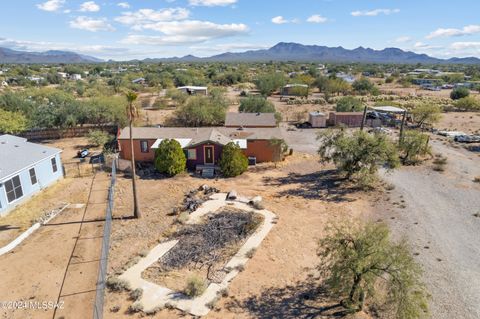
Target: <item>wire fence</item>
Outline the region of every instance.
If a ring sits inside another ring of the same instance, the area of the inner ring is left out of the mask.
[[[114,196],[116,177],[117,158],[115,156],[112,160],[111,173],[111,182],[108,193],[108,201],[106,211],[104,228],[101,253],[99,264],[99,268],[96,289],[96,294],[93,315],[93,319],[102,319],[103,317],[104,298],[106,282],[110,238],[112,223],[112,213],[114,205]]]

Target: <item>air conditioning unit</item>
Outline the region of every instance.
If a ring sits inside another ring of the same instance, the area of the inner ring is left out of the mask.
[[[256,157],[248,157],[248,162],[250,166],[252,166],[256,165]]]

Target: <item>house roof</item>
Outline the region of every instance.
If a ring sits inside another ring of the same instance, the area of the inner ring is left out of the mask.
[[[132,131],[133,139],[156,139],[154,140],[167,138],[172,139],[192,139],[192,145],[200,142],[198,141],[206,141],[212,138],[215,140],[217,133],[211,131],[216,131],[230,140],[242,139],[251,140],[268,140],[274,138],[282,138],[282,132],[278,127],[266,128],[244,128],[212,127],[200,127],[196,128],[182,127],[134,127]],[[120,140],[129,139],[129,128],[127,127],[122,129],[118,138]],[[223,138],[219,141],[224,141]]]
[[[274,113],[227,113],[226,115],[225,126],[246,127],[255,127],[253,126],[267,127],[269,126],[274,127],[276,126],[276,122],[275,118]]]
[[[182,89],[197,90],[207,90],[207,87],[201,86],[184,86],[176,88],[178,89]]]
[[[399,113],[404,113],[405,111],[404,109],[392,106],[376,106],[378,107],[373,107],[374,110],[382,112]]]
[[[4,180],[24,169],[29,167],[41,161],[51,157],[61,152],[62,150],[55,148],[28,142],[27,139],[11,135],[6,134],[4,135],[0,135],[0,181]]]

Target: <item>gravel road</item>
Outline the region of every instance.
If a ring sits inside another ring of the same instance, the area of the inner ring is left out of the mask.
[[[397,207],[393,212],[384,212],[382,217],[389,220],[394,235],[407,237],[412,245],[419,261],[424,267],[425,273],[424,277],[432,297],[431,304],[432,319],[457,318],[471,319],[480,318],[480,218],[472,216],[476,213],[480,213],[480,185],[473,182],[473,178],[480,175],[480,155],[445,145],[438,141],[432,141],[433,151],[442,154],[449,159],[444,173],[434,172],[429,165],[402,168],[385,176],[386,180],[396,186],[391,193],[393,202],[404,201],[406,208]]]

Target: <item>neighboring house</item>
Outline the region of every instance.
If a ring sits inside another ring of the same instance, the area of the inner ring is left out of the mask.
[[[72,74],[71,76],[70,74],[70,79],[76,81],[81,80],[82,78],[81,74]]]
[[[259,127],[257,128],[265,127],[263,128],[270,127],[275,127],[277,126],[274,113],[226,113],[225,126],[226,127],[240,128],[239,127],[250,128]]]
[[[207,95],[208,93],[208,89],[207,87],[199,86],[181,86],[183,87],[178,87],[177,89],[187,94],[192,95]]]
[[[138,78],[131,81],[134,84],[140,84],[142,85],[146,83],[146,79],[144,78]]]
[[[69,75],[65,72],[57,72],[58,75],[62,78],[67,78],[68,76]]]
[[[222,153],[223,146],[231,142],[236,143],[243,151],[246,156],[253,162],[266,162],[273,161],[277,153],[275,149],[270,145],[270,140],[274,138],[282,139],[282,135],[279,128],[247,128],[207,127],[192,128],[182,127],[134,127],[133,132],[134,153],[136,161],[154,161],[155,155],[155,151],[163,139],[174,139],[178,141],[185,152],[187,159],[187,167],[191,170],[201,171],[204,167],[211,167],[218,169],[217,165]],[[129,128],[124,128],[120,133],[118,138],[120,153],[120,157],[127,160],[131,160],[131,151],[129,137]]]
[[[307,92],[308,94],[308,85],[304,84],[286,84],[281,90],[280,94],[286,96],[299,96],[306,95]]]
[[[427,85],[434,86],[439,86],[441,82],[437,79],[431,79],[419,78],[415,78],[417,79],[413,79],[412,82],[413,84],[423,86]]]
[[[25,78],[28,79],[30,81],[37,83],[37,84],[44,80],[44,78],[43,77],[33,76],[29,76]]]
[[[338,72],[340,73],[336,73],[336,77],[341,79],[347,82],[348,83],[353,84],[351,83],[355,82],[355,77],[353,75],[344,73],[345,72]]]
[[[27,142],[26,139],[6,134],[0,136],[0,216],[5,215],[19,204],[26,200],[36,193],[63,177],[63,169],[60,154],[62,150],[33,143]]]

